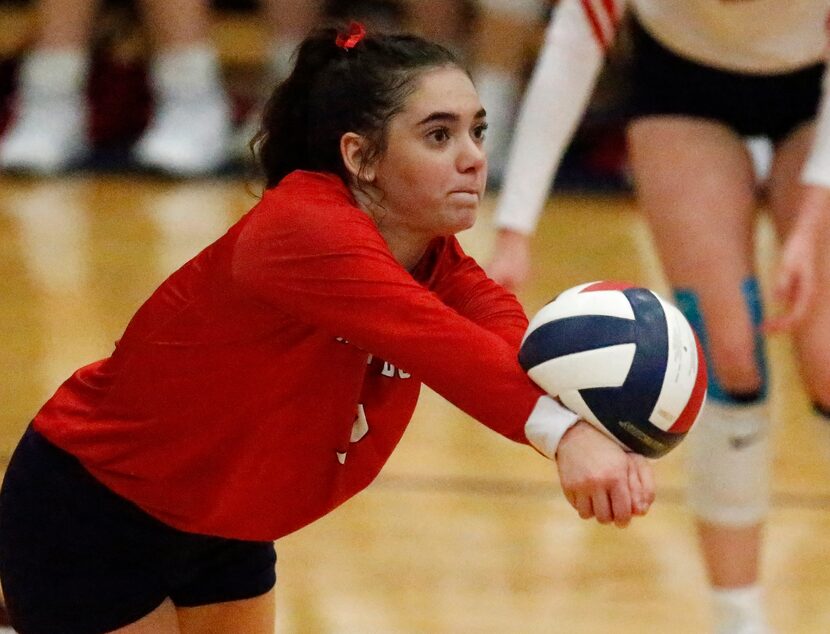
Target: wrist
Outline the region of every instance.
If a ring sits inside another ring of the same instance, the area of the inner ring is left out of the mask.
[[[530,239],[530,234],[522,232],[512,228],[506,227],[499,227],[497,230],[497,238],[500,242],[513,244],[518,243],[527,243]]]
[[[579,416],[562,405],[550,396],[543,395],[537,401],[525,425],[525,435],[531,445],[538,451],[550,459],[555,460],[559,444],[566,432],[579,422]]]

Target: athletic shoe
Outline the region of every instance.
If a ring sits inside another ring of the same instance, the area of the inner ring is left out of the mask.
[[[231,139],[230,110],[226,99],[221,94],[206,98],[191,97],[171,99],[160,103],[149,128],[138,141],[133,153],[137,162],[144,167],[157,170],[174,177],[194,177],[212,174],[226,164],[229,156]]]
[[[22,99],[17,116],[0,141],[0,169],[44,175],[58,174],[81,162],[89,152],[89,143],[87,137],[87,111],[81,97],[53,97],[36,100],[32,98]]]

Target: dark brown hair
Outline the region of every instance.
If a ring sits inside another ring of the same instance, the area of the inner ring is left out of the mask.
[[[427,70],[448,65],[460,66],[455,56],[444,47],[412,35],[368,34],[349,51],[336,45],[338,29],[325,27],[310,34],[297,49],[295,66],[290,76],[275,89],[265,107],[260,129],[251,144],[265,178],[267,188],[273,187],[287,174],[297,169],[333,172],[348,182],[349,176],[340,156],[340,139],[346,132],[355,132],[370,140],[370,150],[366,159],[370,160],[385,149],[388,121],[402,109],[405,101],[415,88],[418,77]]]

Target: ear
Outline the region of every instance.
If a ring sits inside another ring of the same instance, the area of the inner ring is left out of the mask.
[[[374,181],[375,177],[374,165],[366,164],[366,148],[367,140],[362,136],[353,132],[348,132],[341,137],[340,144],[341,157],[346,168],[355,181],[362,180],[370,183]]]

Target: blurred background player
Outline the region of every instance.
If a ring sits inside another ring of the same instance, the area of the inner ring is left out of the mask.
[[[774,147],[766,183],[769,212],[784,244],[774,290],[786,313],[766,323],[768,331],[792,330],[803,380],[818,415],[830,416],[830,255],[818,245],[826,240],[830,210],[830,106],[821,96],[826,65],[828,1],[800,0],[783,5],[752,2],[675,2],[640,0],[631,3],[632,70],[628,140],[632,173],[639,201],[648,220],[667,276],[680,306],[705,343],[711,373],[709,399],[697,433],[690,436],[690,501],[697,518],[702,550],[712,587],[716,631],[723,634],[768,633],[759,583],[759,560],[763,525],[768,508],[769,428],[760,294],[753,262],[753,228],[759,201],[756,174],[745,138],[767,136]],[[498,238],[489,271],[494,278],[515,289],[527,276],[530,268],[530,240],[560,159],[584,112],[607,51],[615,39],[624,9],[624,1],[564,0],[557,7],[522,107],[503,190],[497,207]]]
[[[152,39],[154,53],[150,71],[150,80],[154,105],[150,124],[134,147],[133,157],[139,165],[175,176],[197,176],[214,171],[226,161],[231,133],[230,107],[221,80],[217,56],[208,33],[209,17],[207,4],[202,0],[188,0],[172,3],[161,0],[144,0],[141,4]],[[49,175],[61,172],[83,161],[90,152],[89,121],[86,87],[90,69],[89,45],[93,20],[100,4],[94,0],[37,0],[38,34],[35,45],[25,58],[18,74],[18,89],[12,122],[0,140],[0,169]]]
[[[488,138],[486,144],[488,159],[489,187],[498,187],[503,177],[516,110],[524,87],[526,62],[532,58],[532,51],[540,25],[544,20],[548,3],[544,0],[516,0],[509,2],[502,0],[479,0],[474,32],[471,38],[471,65],[475,82],[488,116]]]
[[[135,81],[141,82],[143,63],[132,64],[129,86],[91,53],[92,41],[102,39],[91,24],[102,3],[94,0],[39,0],[35,5],[36,38],[20,64],[10,120],[0,139],[0,169],[45,175],[56,174],[81,165],[112,167],[111,156],[100,155],[100,145],[120,147],[133,143],[150,109],[150,121],[129,157],[129,164],[158,170],[170,176],[204,176],[240,159],[250,159],[248,143],[255,132],[257,117],[269,88],[289,74],[292,54],[304,35],[322,20],[359,18],[375,29],[415,31],[452,49],[472,67],[491,123],[488,140],[491,185],[500,182],[515,110],[525,79],[524,67],[531,54],[548,3],[543,0],[524,0],[508,3],[495,0],[349,0],[264,0],[244,10],[260,12],[267,41],[252,110],[242,117],[242,123],[232,135],[231,127],[246,99],[224,83],[210,31],[214,16],[205,0],[188,0],[173,11],[169,3],[148,0],[139,4],[146,28],[141,40],[151,38],[149,80],[152,105]],[[108,103],[98,103],[99,95],[90,95],[90,80],[99,77]],[[132,3],[127,3],[119,21],[133,20]],[[135,29],[122,27],[115,40]],[[233,3],[222,3],[221,10],[234,8]]]

